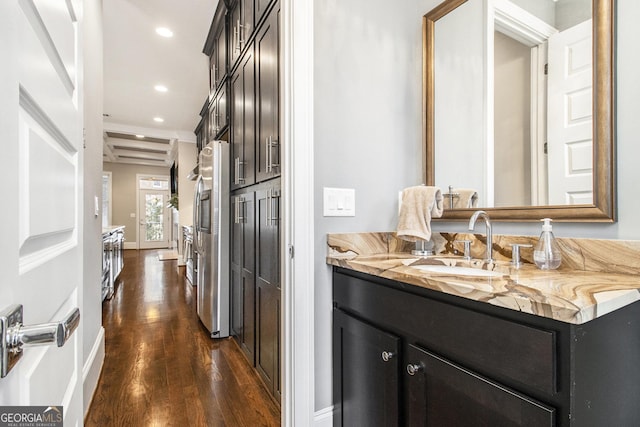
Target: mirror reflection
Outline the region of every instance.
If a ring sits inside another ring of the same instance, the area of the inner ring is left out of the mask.
[[[562,205],[587,205],[593,203],[592,58],[592,0],[469,0],[438,20],[435,25],[434,77],[437,82],[434,94],[435,182],[445,193],[445,208],[500,207]]]

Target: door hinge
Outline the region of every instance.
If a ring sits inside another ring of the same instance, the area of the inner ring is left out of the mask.
[[[295,250],[293,245],[288,245],[288,250],[289,256],[292,260],[294,258]]]
[[[544,144],[544,154],[548,154],[548,144],[546,141]]]
[[[548,68],[549,64],[547,62],[544,66],[544,74],[547,75],[548,75]]]

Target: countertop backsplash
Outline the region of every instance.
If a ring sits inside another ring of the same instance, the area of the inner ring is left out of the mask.
[[[555,237],[562,249],[562,263],[559,269],[624,274],[640,274],[640,241],[567,238]],[[378,255],[386,253],[410,253],[414,247],[413,243],[399,239],[394,232],[371,232],[367,233],[343,233],[329,234],[327,238],[328,248],[328,256],[336,258],[346,258],[362,255]],[[486,251],[486,237],[482,234],[434,232],[432,238],[436,255],[450,254],[461,255],[463,250],[463,244],[455,241],[471,240],[471,258],[482,259]],[[493,248],[494,258],[498,261],[510,261],[512,250],[510,245],[515,243],[536,245],[538,237],[510,235],[497,235],[493,234]],[[533,248],[521,248],[521,261],[526,264],[533,264]]]

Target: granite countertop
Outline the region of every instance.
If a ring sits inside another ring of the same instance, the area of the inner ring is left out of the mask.
[[[445,254],[422,258],[414,256],[407,252],[397,250],[392,243],[387,242],[387,252],[381,250],[377,253],[370,249],[357,254],[357,243],[344,250],[345,233],[333,240],[330,234],[328,241],[329,245],[328,264],[449,294],[506,308],[574,324],[582,324],[640,300],[640,275],[636,274],[580,270],[568,268],[549,271],[538,270],[532,263],[526,263],[519,269],[513,268],[508,260],[499,260],[490,265],[478,260],[469,262],[454,254]],[[414,268],[421,264],[451,265],[491,270],[502,274],[498,277],[480,277],[428,272]],[[336,242],[342,243],[338,248]]]
[[[103,226],[102,229],[102,234],[103,236],[114,232],[120,229],[124,229],[126,227],[123,225],[113,225],[109,226]]]

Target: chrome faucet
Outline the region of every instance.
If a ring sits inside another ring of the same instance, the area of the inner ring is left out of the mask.
[[[474,213],[470,219],[469,224],[469,230],[472,231],[474,230],[475,224],[478,218],[482,218],[485,222],[486,232],[486,256],[485,261],[488,263],[492,263],[494,262],[492,254],[492,228],[490,219],[488,214],[485,211],[479,210]]]

